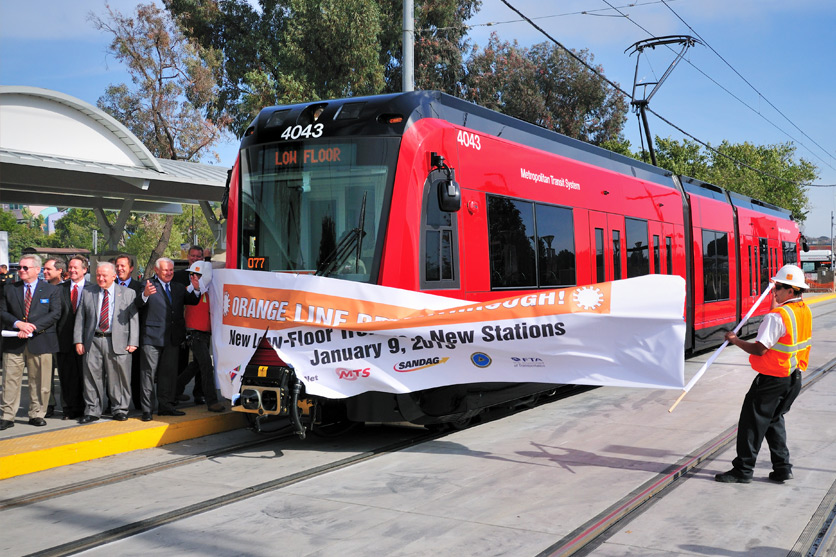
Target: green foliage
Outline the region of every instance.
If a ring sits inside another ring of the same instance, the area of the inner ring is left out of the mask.
[[[738,193],[790,210],[794,219],[799,222],[804,222],[810,205],[804,186],[817,178],[817,167],[804,159],[795,160],[795,148],[791,143],[759,146],[750,143],[734,144],[724,141],[716,148],[719,153],[704,148],[696,142],[684,140],[663,139],[656,137],[657,161],[660,167],[713,184]],[[749,166],[737,165],[736,160]]]
[[[24,224],[19,224],[13,212],[3,210],[0,207],[0,229],[8,232],[9,248],[9,262],[17,262],[22,254],[23,249],[29,247],[53,247],[54,244],[50,236],[45,235],[38,223],[40,221],[36,218],[30,218],[28,223]],[[25,213],[29,209],[23,209]],[[31,211],[28,215],[32,216]]]
[[[619,139],[626,117],[627,107],[624,98],[560,48],[550,43],[540,43],[528,49],[520,48],[516,42],[502,41],[493,33],[483,52],[474,51],[467,63],[467,75],[463,81],[465,98],[478,104],[581,140],[595,144]],[[594,57],[585,50],[574,53],[591,66]]]
[[[109,86],[97,105],[127,126],[155,156],[168,159],[197,160],[208,154],[209,150],[221,137],[228,120],[223,113],[214,112],[211,119],[206,116],[205,107],[212,105],[217,95],[215,77],[220,60],[218,53],[210,50],[205,51],[182,35],[168,14],[153,4],[137,5],[136,15],[129,17],[107,7],[108,17],[105,21],[92,13],[90,18],[96,28],[114,35],[109,50],[120,61],[125,64],[132,77],[133,87],[123,84]]]

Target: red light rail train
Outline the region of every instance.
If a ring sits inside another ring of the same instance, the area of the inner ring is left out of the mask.
[[[785,263],[797,263],[801,236],[788,211],[555,133],[438,92],[419,92],[312,102],[263,109],[244,134],[238,160],[231,172],[226,200],[228,267],[311,273],[481,302],[542,289],[590,284],[653,273],[676,274],[686,278],[686,350],[696,351],[716,345],[752,306],[777,270]],[[372,393],[337,401],[307,399],[291,370],[268,351],[259,351],[245,373],[241,399],[235,409],[261,416],[272,415],[313,423],[408,421],[425,425],[466,420],[488,407],[533,396],[554,386],[523,384],[456,385],[404,395]],[[740,334],[753,333],[767,308],[762,308]],[[257,365],[269,365],[269,374],[258,378]]]

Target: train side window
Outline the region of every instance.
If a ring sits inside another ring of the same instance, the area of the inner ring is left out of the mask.
[[[666,250],[667,268],[666,270],[667,274],[673,274],[672,246],[672,236],[666,236]]]
[[[660,244],[659,246],[660,237],[657,235],[653,235],[653,248],[654,270],[654,274],[661,274],[660,263]]]
[[[576,266],[573,217],[572,209],[537,203],[535,207],[535,222],[538,248],[537,253],[538,257],[537,262],[539,286],[544,287],[570,286],[576,284]]]
[[[595,239],[596,261],[596,282],[603,282],[606,280],[605,269],[604,237],[604,230],[601,228],[595,228]]]
[[[537,282],[536,264],[534,212],[534,203],[497,196],[487,196],[488,212],[488,233],[490,256],[491,288],[513,287],[535,287]]]
[[[790,264],[796,264],[796,266],[798,262],[797,255],[797,245],[793,242],[782,242],[783,260],[783,265]]]
[[[621,266],[620,243],[620,231],[616,230],[612,230],[613,256],[613,260],[614,280],[618,280],[622,278]]]
[[[760,284],[759,292],[763,292],[767,288],[770,276],[769,271],[769,259],[768,240],[764,238],[759,238],[759,250]]]
[[[457,219],[455,213],[441,211],[438,205],[438,194],[437,189],[442,182],[435,180],[428,180],[424,201],[425,211],[423,257],[424,263],[422,287],[432,289],[459,287],[459,279],[456,272],[458,260],[456,247]]]
[[[728,237],[726,233],[704,230],[702,235],[703,245],[704,302],[708,302],[729,299],[729,272]]]
[[[637,219],[625,218],[625,238],[627,246],[627,278],[650,274],[650,268],[648,238],[648,228],[647,221]]]
[[[749,244],[748,249],[748,253],[749,259],[748,263],[749,273],[749,283],[750,295],[756,294],[756,276],[755,272],[754,261],[753,246]]]

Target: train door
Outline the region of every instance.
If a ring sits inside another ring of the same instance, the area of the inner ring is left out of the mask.
[[[624,251],[624,216],[589,211],[590,244],[593,251],[591,275],[595,282],[602,282],[623,279],[625,275],[626,257]]]

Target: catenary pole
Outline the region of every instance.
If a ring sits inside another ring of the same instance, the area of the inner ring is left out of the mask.
[[[684,388],[682,393],[671,407],[668,413],[672,412],[699,379],[713,363],[729,342],[725,340],[722,345],[717,349],[688,383]],[[771,281],[768,286],[757,301],[752,307],[733,331],[736,334],[747,321],[775,286]]]
[[[403,92],[409,92],[414,90],[414,0],[403,0],[403,21],[402,84]]]

